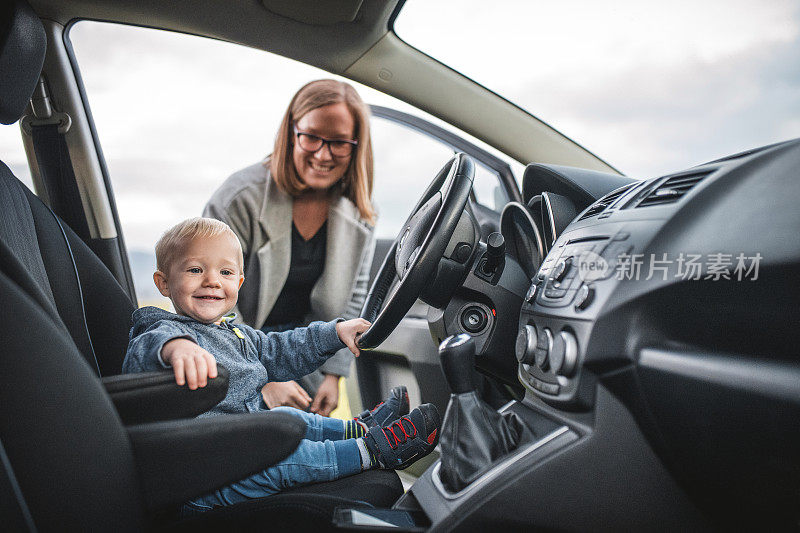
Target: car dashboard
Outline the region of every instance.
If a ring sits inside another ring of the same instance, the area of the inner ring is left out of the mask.
[[[543,257],[527,287],[505,287],[507,293],[524,294],[516,323],[514,352],[518,382],[524,387],[524,399],[506,404],[532,428],[537,439],[504,458],[460,494],[449,494],[437,480],[436,464],[414,486],[400,506],[413,501],[428,512],[435,530],[498,524],[550,527],[561,529],[686,528],[796,524],[800,507],[800,470],[795,452],[800,448],[800,369],[796,348],[800,343],[796,306],[800,299],[800,212],[795,204],[800,196],[800,142],[791,140],[660,177],[622,185],[591,204],[559,231],[553,202],[541,202],[541,211],[531,212],[541,244],[516,245],[513,250],[540,250]],[[486,335],[506,334],[500,314],[504,302],[483,301],[498,312]],[[525,258],[512,255],[505,260],[524,271]],[[505,236],[507,241],[520,240],[517,234]],[[474,293],[478,284],[467,280]]]

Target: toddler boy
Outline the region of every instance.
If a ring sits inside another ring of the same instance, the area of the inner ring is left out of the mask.
[[[371,325],[364,319],[312,322],[308,327],[277,333],[265,333],[244,325],[234,325],[231,311],[237,303],[239,289],[244,280],[242,249],[236,236],[225,223],[210,218],[194,218],[180,223],[166,232],[156,246],[157,269],[153,278],[160,292],[172,301],[176,314],[153,307],[141,308],[134,312],[129,344],[122,372],[142,372],[172,367],[178,385],[187,385],[191,389],[206,386],[208,378],[217,377],[217,360],[230,370],[229,387],[226,397],[215,407],[201,416],[262,411],[267,409],[261,398],[260,390],[269,380],[288,381],[308,374],[345,345],[358,357],[356,338]],[[394,389],[387,400],[354,420],[345,421],[323,417],[291,408],[277,408],[303,418],[307,425],[305,438],[288,458],[248,478],[187,503],[188,509],[203,510],[270,495],[296,485],[337,479],[371,468],[405,468],[434,449],[438,441],[439,415],[434,405],[426,404],[408,413],[408,399],[405,387]]]

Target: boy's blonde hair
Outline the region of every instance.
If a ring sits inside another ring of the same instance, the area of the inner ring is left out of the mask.
[[[239,263],[240,273],[243,273],[243,255],[241,245],[238,238],[231,228],[223,222],[212,218],[196,217],[181,222],[166,231],[157,242],[155,249],[157,269],[162,272],[167,273],[172,263],[183,250],[186,244],[199,237],[214,237],[228,233],[238,245]]]

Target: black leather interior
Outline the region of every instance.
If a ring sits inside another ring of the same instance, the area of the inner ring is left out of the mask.
[[[128,425],[195,417],[212,408],[223,399],[227,393],[229,380],[229,371],[223,366],[218,364],[218,378],[208,380],[207,386],[193,390],[186,387],[176,387],[173,370],[111,376],[102,379],[103,384],[124,424]]]
[[[488,469],[523,443],[533,441],[533,433],[519,417],[511,411],[501,414],[478,396],[472,370],[475,363],[475,340],[466,333],[447,337],[439,346],[440,361],[448,383],[452,391],[442,425],[440,440],[441,457],[440,478],[444,487],[452,493],[460,492]]]
[[[461,491],[499,460],[517,448],[521,443],[533,441],[533,434],[514,412],[500,414],[480,399],[475,391],[465,393],[452,395],[444,418],[440,440],[441,458],[440,478],[445,488],[454,493]]]
[[[291,453],[305,434],[305,426],[298,418],[286,413],[260,413],[198,419],[158,422],[127,427],[141,480],[145,504],[152,511],[178,505],[198,495],[210,492],[227,484],[243,479],[249,475],[281,460]]]

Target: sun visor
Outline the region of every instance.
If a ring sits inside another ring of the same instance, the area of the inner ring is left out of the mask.
[[[323,26],[346,22],[353,22],[364,0],[295,0],[288,2],[284,0],[262,0],[262,3],[267,10],[278,15],[306,24]]]

